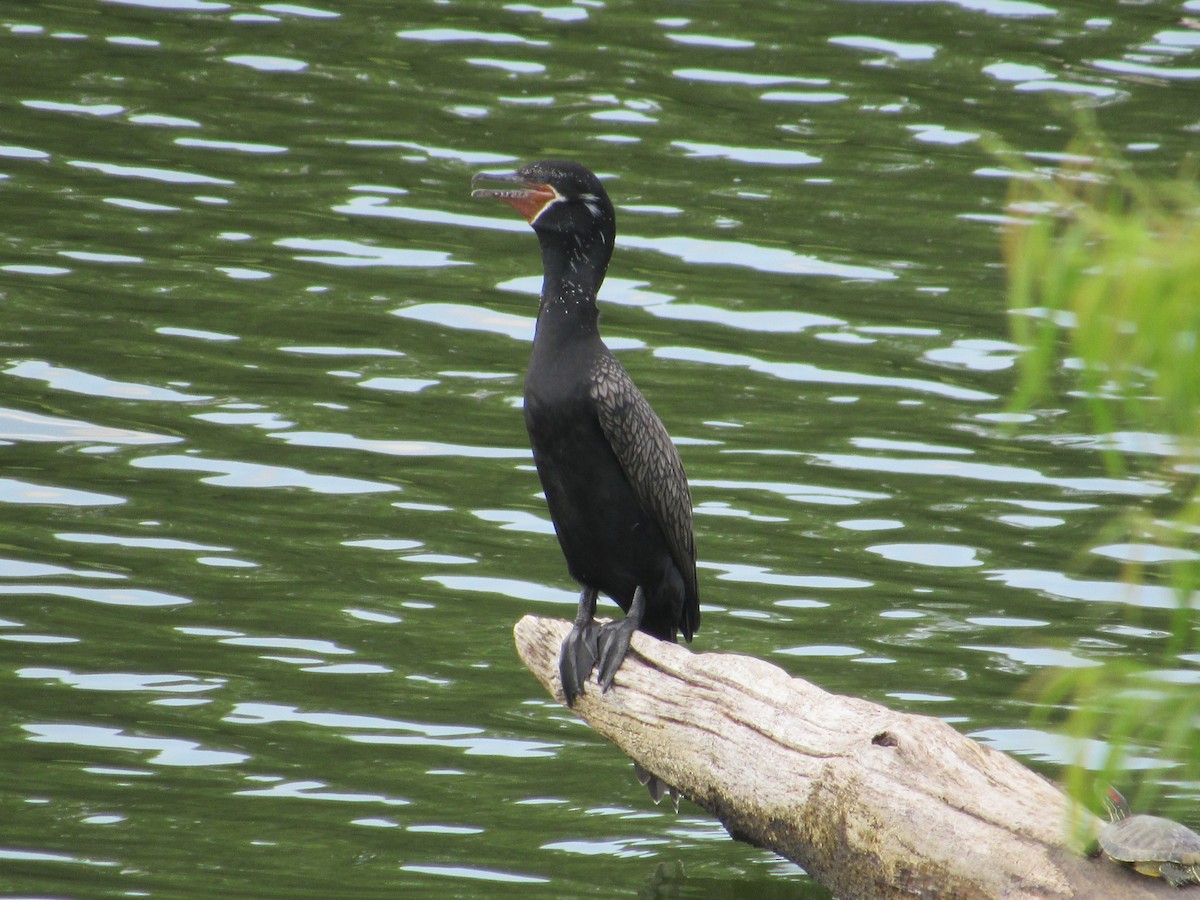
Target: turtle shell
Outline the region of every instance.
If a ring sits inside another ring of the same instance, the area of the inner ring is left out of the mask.
[[[1123,799],[1113,790],[1110,795],[1116,794],[1110,806],[1114,819],[1101,830],[1098,838],[1100,846],[1106,855],[1117,861],[1129,864],[1143,874],[1164,877],[1174,885],[1200,882],[1200,835],[1184,825],[1169,819],[1150,815],[1130,815]]]
[[[1100,844],[1105,853],[1116,860],[1132,863],[1144,861],[1173,862],[1187,866],[1200,865],[1200,835],[1184,825],[1162,817],[1147,815],[1132,815],[1107,824],[1099,835]]]

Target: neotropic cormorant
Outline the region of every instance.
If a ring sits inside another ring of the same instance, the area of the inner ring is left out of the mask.
[[[614,209],[598,177],[576,162],[540,160],[503,176],[483,173],[474,177],[472,197],[499,199],[518,210],[534,229],[541,247],[544,275],[534,342],[524,388],[524,415],[538,473],[569,573],[582,587],[575,624],[561,647],[560,675],[567,704],[572,706],[594,667],[602,690],[610,688],[636,629],[673,643],[679,631],[690,641],[700,622],[690,490],[679,455],[660,420],[599,335],[596,297],[612,254],[616,229]],[[594,622],[597,594],[603,592],[626,612],[624,620],[598,625]]]

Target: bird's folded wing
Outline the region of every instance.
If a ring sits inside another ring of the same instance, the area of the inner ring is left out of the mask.
[[[680,457],[665,428],[621,364],[612,355],[604,354],[597,358],[591,389],[601,427],[644,510],[657,522],[667,542],[673,557],[688,586],[690,597],[697,597],[691,495]]]

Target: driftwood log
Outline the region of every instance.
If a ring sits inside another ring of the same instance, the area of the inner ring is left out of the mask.
[[[896,712],[867,700],[831,694],[760,659],[733,654],[697,653],[637,633],[612,689],[602,694],[593,679],[572,710],[619,749],[721,821],[731,836],[793,860],[840,898],[1112,898],[1187,897],[1160,880],[1083,852],[1103,822],[1071,803],[1056,786],[1009,757],[969,739],[937,718]],[[571,625],[566,621],[525,616],[514,629],[521,660],[561,703],[563,699],[558,671],[559,648]]]

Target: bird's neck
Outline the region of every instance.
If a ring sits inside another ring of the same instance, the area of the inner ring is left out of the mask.
[[[603,281],[612,251],[612,237],[602,232],[587,235],[538,232],[543,261],[544,275],[538,319],[538,333],[551,329],[556,333],[576,333],[585,335],[598,333],[596,295]]]

